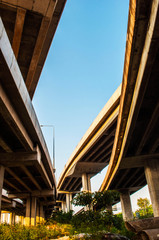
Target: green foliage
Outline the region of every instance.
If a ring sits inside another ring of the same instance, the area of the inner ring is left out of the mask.
[[[41,224],[35,227],[27,227],[17,224],[13,226],[11,226],[7,224],[1,224],[0,227],[0,239],[3,240],[41,240],[54,239],[58,237],[59,236],[64,236],[66,231],[68,232],[66,228],[62,227],[54,226],[50,228],[46,226],[43,224]]]
[[[58,213],[55,218],[52,218],[44,224],[40,224],[35,227],[27,227],[19,225],[12,226],[5,224],[0,225],[0,239],[3,240],[42,240],[55,239],[66,235],[68,236],[84,232],[84,233],[88,233],[87,237],[84,237],[84,239],[91,239],[95,240],[98,239],[102,239],[103,234],[108,232],[120,234],[131,238],[132,233],[128,232],[125,227],[121,214],[116,215],[112,215],[112,212],[108,211],[97,211],[95,212],[91,211],[87,211],[77,215],[72,216],[72,212],[67,214],[62,212]],[[60,222],[66,221],[66,219],[71,223],[69,224],[57,223],[57,219]],[[56,217],[56,221],[55,220]]]
[[[56,223],[56,222],[58,223],[62,223],[69,224],[71,222],[73,214],[73,211],[68,212],[68,213],[62,211],[58,211],[54,213],[53,212],[51,219],[53,221]]]
[[[51,219],[48,223],[52,222],[55,223],[61,223],[66,222],[64,223],[69,223],[71,227],[70,228],[69,233],[73,235],[79,233],[86,233],[91,234],[94,240],[97,239],[102,239],[102,234],[104,230],[105,234],[107,232],[115,233],[130,237],[132,236],[132,233],[128,231],[125,227],[124,220],[123,222],[122,214],[114,215],[113,215],[111,211],[103,210],[105,211],[87,211],[83,212],[78,215],[72,215],[72,212],[67,214],[63,212],[60,212],[54,213]]]
[[[138,205],[140,209],[144,209],[150,206],[150,203],[148,199],[146,198],[141,198],[137,199],[137,205]]]
[[[87,206],[88,204],[89,208],[89,210],[93,200],[93,194],[89,192],[81,192],[77,194],[76,194],[72,201],[72,203],[76,206]]]
[[[83,212],[78,215],[74,215],[71,222],[75,232],[81,233],[82,232],[86,233],[91,234],[91,239],[102,239],[102,237],[103,231],[108,232],[120,234],[128,237],[132,237],[132,233],[128,232],[126,228],[121,214],[117,215],[113,215],[111,211],[106,210],[106,209],[119,199],[119,193],[116,191],[105,191],[101,192],[94,192],[96,193],[82,192],[80,193],[75,196],[72,202],[75,206],[87,206],[87,205],[91,206],[91,205],[95,206],[96,210],[97,211],[89,211]],[[87,235],[88,240],[89,239],[89,235]]]
[[[139,208],[136,212],[135,210],[135,216],[141,219],[146,218],[153,217],[153,211],[152,206],[147,198],[139,198],[137,201],[137,206],[138,204]]]
[[[116,201],[118,198],[119,200],[119,193],[116,191],[112,191],[108,190],[108,191],[99,192],[95,192],[93,198],[93,205],[95,205],[97,209],[105,209],[111,205],[112,205],[112,203]]]
[[[102,239],[100,238],[101,234],[100,233],[104,231],[104,232],[108,232],[115,233],[127,236],[131,237],[130,236],[133,234],[126,230],[125,225],[122,218],[121,214],[119,215],[113,215],[112,212],[108,211],[85,211],[87,212],[83,212],[78,215],[73,216],[72,221],[72,225],[75,231],[79,233],[84,232],[92,235],[93,233],[94,239]],[[99,234],[96,233],[98,232]],[[96,234],[96,238],[95,236]],[[97,236],[98,234],[98,238]]]
[[[97,209],[101,209],[103,210],[107,208],[107,207],[111,205],[118,199],[119,199],[119,193],[116,191],[111,191],[107,190],[109,191],[97,192],[93,193],[87,192],[81,192],[75,195],[75,196],[72,201],[72,203],[76,206],[89,206],[89,210],[91,205],[95,206]]]

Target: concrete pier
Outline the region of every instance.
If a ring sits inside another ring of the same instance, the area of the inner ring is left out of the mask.
[[[32,197],[31,202],[31,226],[35,226],[36,224],[36,218],[37,204],[37,198],[36,197]]]
[[[152,161],[148,161],[145,167],[145,174],[149,190],[151,200],[153,209],[154,217],[159,217],[159,162],[158,160],[154,160]]]
[[[1,206],[2,196],[2,192],[4,177],[4,167],[2,166],[0,166],[0,224],[1,222]]]
[[[66,212],[66,202],[62,201],[61,206],[63,212]]]
[[[72,198],[72,193],[66,193],[66,204],[67,212],[71,211],[72,209],[72,202],[71,204]]]
[[[89,192],[87,191],[91,192],[91,186],[90,175],[85,173],[83,173],[82,176],[82,183],[83,191]]]
[[[40,204],[40,222],[43,222],[45,218],[44,209],[42,204]]]
[[[122,211],[124,221],[128,221],[133,220],[133,216],[131,203],[129,190],[125,190],[125,191],[120,192],[120,196]]]
[[[26,226],[30,226],[30,222],[31,210],[31,201],[30,196],[28,199],[27,197],[26,204],[26,211],[25,220],[25,224]]]

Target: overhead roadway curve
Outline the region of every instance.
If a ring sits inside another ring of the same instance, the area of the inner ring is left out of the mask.
[[[119,111],[119,103],[121,91],[121,85],[119,87],[110,99],[94,121],[85,134],[73,152],[64,168],[59,180],[57,188],[59,193],[59,200],[64,200],[65,196],[64,192],[72,192],[74,193],[80,190],[82,186],[82,174],[85,173],[89,174],[91,177],[95,175],[108,165],[112,149],[116,127],[117,119]]]
[[[131,0],[129,10],[129,18],[127,35],[127,39],[123,77],[119,114],[114,144],[109,166],[104,180],[101,186],[100,190],[111,189],[123,190],[128,188],[131,194],[147,184],[144,169],[153,160],[159,160],[159,132],[158,128],[159,112],[159,80],[159,59],[159,18],[158,1],[153,1]]]

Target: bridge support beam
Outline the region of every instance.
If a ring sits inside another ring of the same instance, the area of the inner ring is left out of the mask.
[[[45,218],[44,213],[44,208],[42,204],[40,204],[40,222],[43,222]]]
[[[26,201],[26,211],[25,220],[25,224],[26,226],[30,226],[30,222],[31,212],[31,199],[29,196]]]
[[[129,190],[124,190],[126,191],[122,191],[120,192],[120,196],[122,211],[124,221],[128,221],[133,220],[133,215],[130,196]]]
[[[2,166],[0,166],[0,224],[1,222],[1,208],[2,194],[3,185],[4,177],[4,172],[5,168]]]
[[[86,192],[91,192],[91,186],[90,175],[86,173],[83,173],[82,176],[82,183],[83,191]],[[84,209],[86,211],[90,210],[88,206],[85,206]],[[91,208],[92,210],[92,207]]]
[[[35,226],[36,224],[36,219],[37,205],[37,198],[36,197],[32,197],[31,206],[31,226]]]
[[[16,217],[15,212],[12,212],[11,219],[11,225],[15,225],[16,221],[15,222],[16,218],[15,220]]]
[[[41,203],[37,202],[36,215],[36,223],[40,223],[40,204]]]
[[[145,167],[145,174],[149,190],[151,200],[153,209],[154,217],[159,217],[159,161],[157,160],[153,160],[155,161],[148,161]]]
[[[91,186],[90,175],[86,173],[83,173],[82,176],[82,183],[83,191],[89,192],[87,191],[91,192]]]
[[[71,204],[72,198],[72,193],[66,193],[66,204],[67,212],[71,211],[72,209],[72,202]]]
[[[61,203],[61,207],[63,212],[66,212],[66,202],[62,201]]]
[[[36,224],[36,220],[37,204],[37,198],[35,197],[29,197],[28,199],[27,197],[26,205],[26,209],[25,224],[27,226],[35,226]]]

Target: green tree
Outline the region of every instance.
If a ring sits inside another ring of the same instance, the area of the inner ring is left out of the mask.
[[[94,197],[93,202],[96,208],[99,209],[103,210],[109,207],[110,206],[119,199],[119,193],[116,191],[112,191],[108,190],[106,191],[100,192],[96,192],[94,193]]]
[[[137,205],[142,209],[146,209],[148,206],[149,208],[150,202],[147,198],[140,198],[138,199],[137,200]]]
[[[137,201],[137,206],[138,204],[139,208],[135,213],[138,218],[146,218],[151,217],[153,216],[153,212],[152,205],[150,205],[150,201],[146,198],[139,198]]]
[[[76,206],[89,206],[89,210],[93,201],[93,193],[89,192],[81,192],[77,194],[76,194],[72,201],[72,203]]]
[[[119,193],[116,191],[111,191],[107,190],[109,191],[97,192],[93,193],[87,192],[81,192],[75,195],[75,196],[72,201],[72,203],[76,206],[89,206],[89,210],[92,204],[96,209],[103,210],[109,207],[110,206],[119,199]]]

